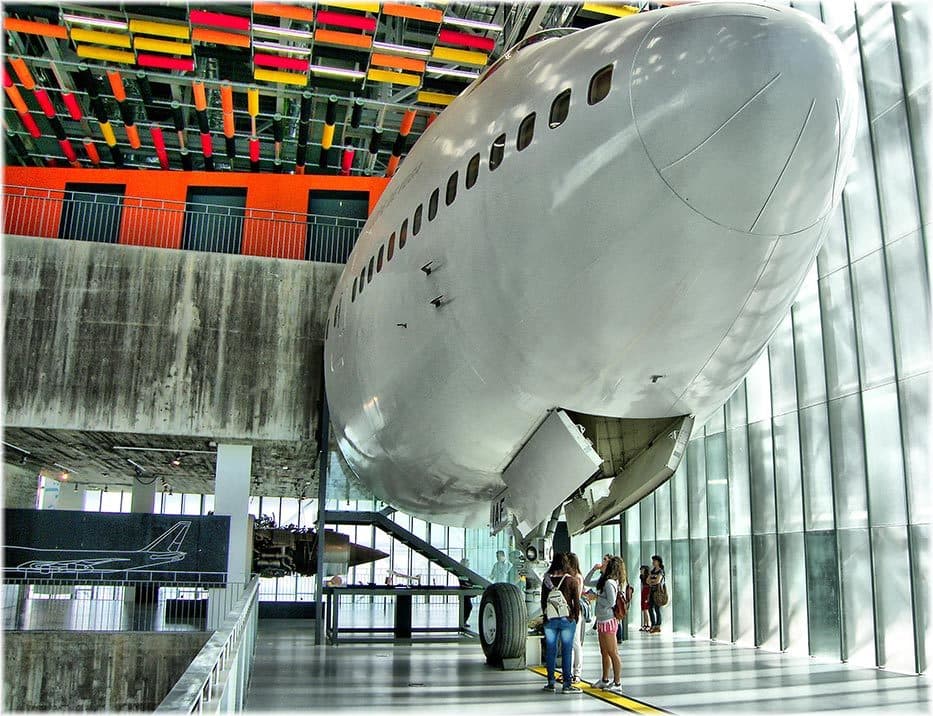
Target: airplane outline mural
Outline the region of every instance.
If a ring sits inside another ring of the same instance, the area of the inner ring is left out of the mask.
[[[46,575],[66,573],[109,573],[151,570],[155,567],[182,561],[187,557],[188,552],[179,550],[191,527],[191,521],[179,521],[146,546],[136,550],[75,550],[38,548],[15,545],[5,545],[5,557],[8,565],[18,561],[12,556],[19,549],[32,558],[38,553],[56,554],[59,559],[30,559],[15,566],[6,566],[4,571],[34,573]],[[112,563],[130,562],[144,555],[147,562],[108,568],[102,566]]]

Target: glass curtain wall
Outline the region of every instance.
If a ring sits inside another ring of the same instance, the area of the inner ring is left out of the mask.
[[[930,105],[929,9],[925,3],[809,2],[791,5],[820,19],[842,40],[861,90],[859,129],[854,166],[822,249],[796,301],[761,358],[721,411],[697,432],[673,480],[623,514],[628,565],[644,564],[655,551],[665,557],[671,601],[665,620],[676,630],[702,637],[909,673],[925,672],[931,651],[929,622],[930,458],[930,293],[927,237],[930,217],[929,109]]]

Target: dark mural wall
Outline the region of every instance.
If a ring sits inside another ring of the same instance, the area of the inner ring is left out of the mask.
[[[226,575],[229,516],[208,516],[92,513],[72,511],[44,511],[21,509],[4,509],[4,577],[88,582],[129,581],[185,583],[224,582]]]

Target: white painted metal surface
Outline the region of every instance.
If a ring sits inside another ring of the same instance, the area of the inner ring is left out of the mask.
[[[370,217],[335,292],[325,350],[327,394],[339,444],[350,466],[381,498],[413,514],[441,523],[481,526],[488,520],[490,500],[504,488],[502,472],[551,409],[630,418],[694,415],[700,423],[732,393],[783,318],[819,248],[825,221],[842,190],[853,143],[855,87],[835,37],[797,11],[753,5],[704,3],[644,13],[527,46],[458,98],[418,141]],[[407,242],[352,301],[353,283],[406,221]],[[587,104],[588,86],[595,73],[612,64],[611,90],[602,102]],[[572,89],[568,118],[558,127],[548,127],[551,103],[566,88]],[[522,152],[515,145],[520,123],[535,111],[534,139]],[[490,146],[503,132],[507,137],[501,166],[489,170]],[[479,178],[471,189],[463,184],[469,160],[480,153]],[[428,221],[428,199],[436,187],[441,191],[437,216]],[[457,199],[444,203],[448,179],[457,170]],[[419,204],[424,210],[422,230],[413,236],[412,222]]]

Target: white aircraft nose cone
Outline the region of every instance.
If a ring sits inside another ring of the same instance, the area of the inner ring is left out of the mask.
[[[733,229],[763,235],[789,234],[809,228],[828,213],[845,180],[846,162],[854,136],[854,78],[844,65],[841,44],[825,27],[796,11],[753,6],[698,4],[666,18],[649,32],[633,58],[632,105],[636,126],[651,162],[672,191],[691,208],[714,222]]]

